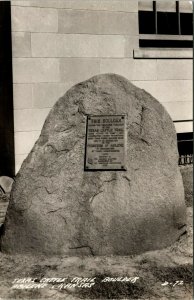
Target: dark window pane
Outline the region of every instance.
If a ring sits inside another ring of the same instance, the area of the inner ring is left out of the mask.
[[[178,146],[179,155],[192,154],[193,154],[193,134],[192,132],[190,133],[181,133],[177,134],[177,138]]]
[[[157,13],[158,27],[158,34],[176,35],[178,35],[179,34],[178,29],[178,17],[176,13],[170,12],[159,12]]]
[[[139,33],[142,34],[155,34],[155,21],[154,12],[146,11],[139,11]]]
[[[140,39],[139,42],[139,47],[157,48],[192,48],[193,46],[193,41],[191,40],[162,40],[144,39]]]
[[[183,133],[177,133],[177,139],[178,141],[189,140],[193,140],[193,132],[185,132]]]
[[[184,35],[192,35],[193,33],[193,29],[192,14],[190,13],[182,13],[180,14],[181,30],[181,34]]]

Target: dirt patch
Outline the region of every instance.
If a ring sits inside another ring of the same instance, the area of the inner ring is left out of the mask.
[[[162,266],[160,261],[163,261],[162,252],[154,251],[155,256],[154,260],[154,264],[152,260],[153,256],[151,253],[147,253],[151,260],[139,256],[135,258],[123,257],[109,257],[69,258],[64,258],[54,257],[50,258],[20,257],[12,257],[1,254],[1,268],[0,283],[1,299],[52,299],[56,300],[67,299],[150,299],[182,299],[192,299],[191,295],[192,291],[191,263],[183,264],[178,266],[165,254],[167,260],[170,267]],[[61,287],[61,284],[48,283],[45,288],[37,289],[13,289],[13,281],[17,278],[36,278],[36,284],[43,278],[67,278],[67,283],[71,282],[75,276],[82,278],[96,278],[95,283],[91,288],[67,287]],[[102,282],[106,278],[135,277],[139,278],[134,282]],[[182,285],[171,286],[177,282],[183,281]]]
[[[155,276],[161,281],[167,281],[169,282],[174,281],[172,282],[179,281],[184,281],[184,283],[189,284],[193,283],[192,282],[192,265],[190,264],[173,267],[157,267],[156,263],[154,266],[150,266],[150,270],[154,276]]]
[[[135,283],[123,282],[102,282],[104,278],[109,277],[117,278],[121,277],[121,273],[113,276],[110,272],[109,274],[97,274],[96,277],[96,281],[95,279],[96,284],[90,289],[82,289],[76,294],[82,299],[134,299],[138,299],[144,297],[145,297],[146,294],[150,294],[150,292],[146,285],[146,284],[142,278],[136,282]],[[124,274],[122,277],[125,278]]]

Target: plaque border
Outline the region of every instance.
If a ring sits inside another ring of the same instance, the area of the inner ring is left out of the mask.
[[[127,132],[126,123],[128,115],[123,113],[119,114],[115,114],[111,115],[105,114],[100,115],[88,114],[85,116],[87,117],[86,121],[86,125],[85,130],[86,130],[85,139],[85,146],[84,163],[84,172],[90,172],[107,171],[127,171],[126,161],[127,151]],[[120,116],[124,116],[124,160],[124,164],[123,168],[116,169],[110,168],[112,169],[88,169],[86,166],[87,148],[87,138],[88,134],[87,130],[88,126],[88,118],[91,117],[107,117],[105,116],[112,117],[116,116],[116,117]]]

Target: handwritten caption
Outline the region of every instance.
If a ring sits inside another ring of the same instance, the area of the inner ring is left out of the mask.
[[[160,285],[164,286],[172,286],[170,287],[180,286],[184,285],[184,282],[182,281],[178,281],[178,280],[174,282],[170,282],[166,281]]]
[[[13,280],[12,285],[12,289],[41,289],[45,288],[49,286],[52,289],[58,289],[60,290],[65,289],[86,288],[90,288],[95,285],[96,281],[96,277],[75,277],[71,279],[64,277],[66,278],[48,278],[44,277],[40,279],[36,278],[17,278]],[[139,277],[106,277],[100,281],[103,283],[112,282],[128,282],[133,284],[139,280]]]

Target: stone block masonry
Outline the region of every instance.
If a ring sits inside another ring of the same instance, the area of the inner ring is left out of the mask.
[[[64,33],[85,33],[96,34],[131,35],[129,36],[137,35],[138,29],[138,22],[137,13],[102,11],[92,11],[84,10],[86,11],[70,10],[59,10],[59,32]]]
[[[66,34],[68,35],[60,34],[38,34],[32,33],[31,37],[32,47],[32,56],[35,57],[94,57],[124,57],[125,49],[125,37],[117,35],[100,35]]]
[[[28,32],[12,32],[12,45],[13,45],[12,49],[13,57],[31,57],[31,34]]]
[[[56,9],[46,8],[31,7],[15,6],[13,0],[12,7],[12,27],[13,31],[30,32],[58,32],[58,14]]]

